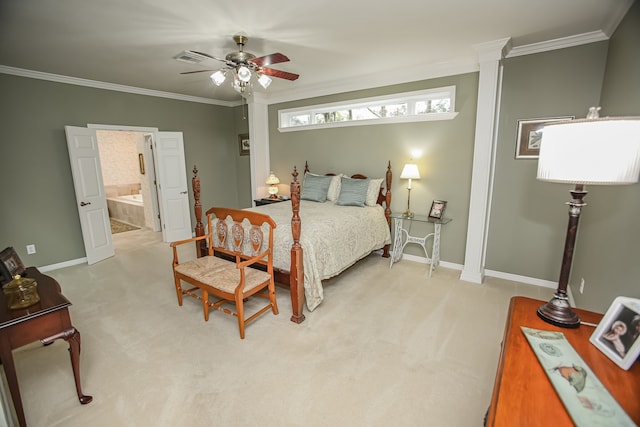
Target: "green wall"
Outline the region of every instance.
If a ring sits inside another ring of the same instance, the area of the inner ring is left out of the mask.
[[[569,190],[572,186],[537,181],[537,159],[515,159],[518,120],[560,116],[585,117],[589,106],[599,105],[600,89],[602,85],[607,48],[606,41],[581,46],[532,55],[510,58],[503,61],[503,87],[497,139],[495,177],[487,248],[486,269],[557,282],[559,275],[568,215],[565,202],[570,200]]]
[[[3,136],[0,142],[0,157],[4,161],[0,173],[0,180],[3,184],[0,188],[0,247],[13,246],[26,265],[45,266],[85,257],[64,130],[65,125],[82,126],[98,124],[156,127],[163,131],[182,131],[184,136],[186,164],[190,184],[191,170],[197,165],[206,190],[202,194],[202,206],[210,206],[214,203],[231,206],[238,206],[238,190],[236,182],[237,164],[228,160],[238,157],[237,138],[233,108],[118,92],[15,76],[0,73],[0,115],[2,122]],[[34,243],[38,253],[27,256],[25,245]],[[192,194],[190,190],[190,205],[193,206]]]
[[[409,162],[413,151],[418,150],[422,152],[422,157],[413,159],[420,169],[421,179],[413,182],[411,196],[411,210],[417,213],[427,214],[433,199],[448,200],[446,215],[454,221],[442,228],[441,254],[442,260],[463,264],[466,239],[478,85],[478,73],[471,73],[462,75],[346,93],[273,105],[269,106],[270,152],[272,168],[283,184],[290,182],[293,165],[302,173],[307,160],[312,172],[321,173],[329,172],[350,174],[361,173],[373,178],[383,177],[390,160],[394,176],[392,187],[392,211],[401,213],[406,209],[407,197],[407,181],[399,178],[404,163]],[[280,133],[278,129],[278,110],[284,109],[401,92],[441,87],[456,85],[456,109],[459,113],[454,120],[334,128]],[[417,234],[431,232],[434,227],[416,223],[411,230]],[[416,245],[408,245],[405,252],[423,257],[424,253]]]
[[[616,296],[640,298],[638,250],[637,244],[640,234],[640,184],[625,186],[590,186],[586,201],[589,205],[583,209],[577,247],[575,252],[571,281],[576,305],[604,312]],[[636,1],[627,14],[610,40],[601,100],[601,116],[640,116],[640,3]],[[576,290],[581,278],[585,278],[585,289],[582,295]]]

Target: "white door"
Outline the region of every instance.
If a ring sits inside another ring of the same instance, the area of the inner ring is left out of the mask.
[[[158,183],[161,221],[162,225],[163,241],[168,242],[192,238],[192,230],[184,151],[183,136],[181,132],[158,132],[154,153],[156,157],[156,178]]]
[[[69,154],[79,215],[88,265],[93,264],[114,255],[114,251],[106,199],[105,195],[96,134],[94,129],[65,126]]]

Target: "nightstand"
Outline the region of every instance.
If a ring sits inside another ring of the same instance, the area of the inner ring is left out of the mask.
[[[254,200],[255,205],[258,206],[266,205],[276,203],[282,202],[284,200],[279,199],[263,198],[261,199]]]

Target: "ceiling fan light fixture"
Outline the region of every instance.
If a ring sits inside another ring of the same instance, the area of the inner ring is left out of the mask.
[[[273,80],[269,77],[263,74],[259,76],[258,81],[263,88],[266,89],[268,88],[272,81]]]
[[[218,70],[210,76],[210,77],[216,86],[219,86],[225,81],[226,77],[226,73],[222,70]]]
[[[239,80],[246,83],[250,81],[251,77],[252,74],[250,69],[246,66],[242,65],[237,68],[237,75]]]

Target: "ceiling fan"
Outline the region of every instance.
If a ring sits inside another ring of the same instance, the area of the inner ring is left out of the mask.
[[[258,57],[251,53],[244,51],[244,46],[248,40],[248,36],[242,33],[238,33],[232,37],[238,47],[238,51],[229,53],[223,58],[219,58],[202,52],[189,50],[182,53],[192,56],[198,56],[222,62],[226,65],[226,68],[215,70],[199,70],[180,73],[187,74],[206,72],[215,72],[210,76],[216,86],[220,86],[225,80],[228,74],[232,74],[234,79],[232,87],[244,97],[250,94],[252,76],[256,79],[261,86],[265,89],[270,85],[272,77],[293,81],[299,78],[297,74],[275,69],[269,67],[270,65],[289,61],[288,57],[281,53],[275,53]]]

